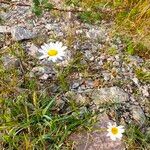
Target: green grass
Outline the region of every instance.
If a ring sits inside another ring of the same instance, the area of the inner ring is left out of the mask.
[[[89,12],[91,11],[87,12],[82,12],[78,14],[78,17],[82,22],[87,23],[94,24],[100,22],[102,18],[100,13],[92,12],[93,11]]]
[[[0,102],[2,110],[1,111],[1,115],[0,128],[2,145],[0,146],[6,149],[44,149],[60,149],[64,145],[66,138],[79,126],[85,127],[89,125],[93,114],[89,111],[82,111],[78,108],[71,109],[69,113],[61,113],[57,112],[57,108],[55,106],[55,97],[51,97],[47,95],[42,94],[34,92],[30,92],[30,94],[24,93],[19,94],[15,99],[8,98],[3,98]]]
[[[143,69],[141,68],[137,69],[135,71],[137,77],[141,82],[149,84],[150,82],[150,72],[143,71]]]
[[[81,109],[82,106],[77,105],[75,101],[69,101],[65,102],[65,108],[60,109],[57,105],[57,101],[59,96],[64,92],[68,90],[68,83],[67,85],[69,75],[75,71],[79,71],[84,69],[84,65],[80,64],[81,55],[77,55],[68,66],[63,69],[56,67],[58,71],[58,75],[56,78],[57,83],[58,81],[59,93],[51,93],[45,88],[49,87],[49,83],[43,86],[43,88],[39,87],[39,80],[35,77],[33,78],[29,76],[30,68],[37,64],[35,59],[31,67],[29,63],[29,58],[22,47],[21,43],[15,43],[8,48],[2,51],[0,55],[1,60],[0,67],[0,84],[1,82],[0,91],[0,119],[0,135],[1,133],[0,142],[0,147],[8,150],[15,149],[24,149],[28,150],[33,149],[62,149],[65,145],[67,139],[69,135],[80,127],[87,128],[93,124],[92,119],[94,115],[90,110],[86,109]],[[21,61],[18,68],[12,65],[11,68],[5,67],[3,65],[2,57],[9,54]],[[70,110],[66,112],[66,108]]]
[[[78,18],[83,22],[85,22],[91,24],[99,23],[101,20],[105,20],[109,21],[112,20],[116,23],[113,27],[114,30],[113,33],[118,33],[124,37],[129,36],[132,40],[131,42],[127,44],[127,49],[128,54],[132,55],[134,54],[138,55],[143,58],[149,59],[150,53],[150,47],[149,43],[150,39],[150,32],[149,28],[150,24],[150,5],[149,0],[125,0],[127,1],[119,0],[115,0],[111,1],[105,0],[84,0],[80,1],[76,0],[66,0],[67,4],[73,6],[71,5],[78,7],[80,6],[84,11],[80,13],[77,14]],[[105,11],[106,8],[112,10],[109,12]]]
[[[69,90],[70,76],[74,73],[78,72],[89,75],[88,66],[82,64],[82,55],[78,54],[74,55],[73,60],[64,68],[56,66],[57,74],[55,81],[48,80],[41,84],[37,77],[29,77],[30,70],[38,64],[37,60],[32,58],[26,54],[21,44],[22,43],[14,43],[6,49],[0,51],[0,148],[8,150],[22,149],[29,150],[45,150],[49,149],[56,150],[63,149],[67,145],[67,139],[71,133],[75,132],[79,127],[83,128],[90,129],[95,121],[93,119],[97,115],[89,109],[82,109],[83,107],[75,102],[73,98],[65,102],[64,108],[58,108],[57,104],[57,100],[62,98],[60,96]],[[71,5],[71,9],[75,9],[81,6],[85,11],[81,12],[77,12],[77,16],[81,22],[92,24],[98,23],[102,20],[113,20],[116,24],[114,28],[114,32],[129,38],[122,42],[126,45],[125,52],[130,55],[138,55],[145,59],[149,58],[149,26],[150,24],[149,19],[150,17],[149,0],[128,0],[124,1],[120,0],[108,1],[104,0],[98,1],[100,0],[65,0],[67,5]],[[150,139],[150,134],[143,129],[143,127],[131,124],[126,127],[125,143],[129,150],[136,150],[134,149],[145,150],[150,149],[149,143]],[[33,12],[37,15],[40,16],[44,9],[48,10],[52,10],[54,6],[47,1],[43,0],[40,5],[39,0],[34,0]],[[7,67],[2,64],[2,57],[9,54],[18,59],[18,66]],[[150,79],[150,74],[141,68],[137,68],[135,71],[137,78],[143,83],[149,83]],[[107,112],[113,108],[117,115],[117,111],[121,109],[121,105],[113,104],[106,104],[99,107]],[[68,43],[68,48],[76,39],[71,28],[67,33],[68,37],[67,41]],[[31,42],[39,46],[46,41],[43,37],[39,37]],[[47,89],[55,82],[57,85],[59,90],[55,94],[48,90]],[[115,56],[118,51],[114,48],[109,48],[107,51],[109,55]],[[112,10],[110,14],[103,13],[98,9],[109,8]],[[104,62],[104,69],[111,69],[112,65],[110,62]],[[1,17],[0,19],[0,23],[4,23]],[[122,84],[119,80],[117,84]],[[116,121],[117,119],[121,116],[116,116]],[[67,146],[68,150],[72,148]]]
[[[143,127],[143,129],[140,127],[136,125],[131,123],[131,125],[130,123],[127,127],[126,134],[126,138],[124,140],[125,144],[126,142],[127,149],[132,150],[146,150],[150,149],[150,142],[149,144],[150,138],[150,131],[146,130]]]

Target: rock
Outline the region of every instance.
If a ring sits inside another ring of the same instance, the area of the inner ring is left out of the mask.
[[[29,55],[30,55],[36,58],[38,53],[38,47],[37,47],[33,44],[32,43],[28,50]]]
[[[11,28],[11,32],[13,40],[18,41],[30,39],[35,37],[35,34],[31,32],[27,29],[20,26],[16,26]]]
[[[141,92],[142,91],[143,96],[148,97],[149,97],[149,95],[148,86],[142,86],[143,87],[140,87]]]
[[[133,80],[132,81],[137,85],[139,84],[139,80],[135,77],[131,79]]]
[[[8,26],[0,26],[0,33],[11,33],[11,28]]]
[[[79,104],[85,104],[89,103],[89,98],[85,95],[79,94],[72,91],[70,91],[66,93],[65,96],[67,97],[68,101],[69,99],[73,100]]]
[[[139,64],[143,63],[143,59],[142,59],[138,56],[128,56],[130,61],[130,63],[131,67],[132,65],[139,66]]]
[[[87,51],[89,50],[85,51],[85,56],[88,60],[93,61],[94,59],[94,57],[92,53],[90,52],[92,51]]]
[[[44,67],[38,66],[36,67],[35,67],[31,70],[30,75],[33,76],[31,75],[35,76],[33,75],[39,76],[43,75],[45,72],[45,71]]]
[[[119,62],[115,61],[113,62],[113,66],[119,66],[121,64]]]
[[[90,80],[86,80],[85,83],[87,89],[93,88],[94,84],[93,80],[89,79]]]
[[[56,101],[56,106],[57,110],[61,110],[64,106],[65,104],[65,100],[64,102],[61,98],[57,97],[56,96],[55,103]]]
[[[19,65],[19,60],[13,56],[9,55],[5,55],[7,56],[3,56],[2,59],[3,64],[6,70],[7,69],[12,69],[14,67],[18,67]]]
[[[98,121],[94,127],[93,128],[92,132],[84,131],[83,130],[78,133],[77,132],[70,135],[72,136],[69,137],[69,141],[73,142],[73,149],[78,150],[124,150],[125,148],[125,146],[121,140],[113,141],[108,137],[106,136],[107,132],[107,126],[108,122],[112,122],[113,121],[109,120],[107,115],[105,114],[102,115],[98,117]]]
[[[99,28],[101,29],[97,29],[93,28],[91,29],[87,32],[86,33],[86,37],[91,39],[92,40],[100,41],[101,42],[105,40],[107,36],[106,37],[106,33],[105,29]]]
[[[86,102],[89,101],[89,97],[90,97],[90,101],[93,101],[94,103],[97,107],[101,105],[102,104],[109,102],[112,102],[121,103],[125,102],[129,100],[129,98],[128,94],[123,91],[123,90],[118,87],[112,87],[108,88],[94,89],[78,90],[78,93],[71,91],[66,93],[66,96],[68,96],[78,102],[83,102],[83,104],[86,100]]]
[[[49,76],[49,75],[45,73],[45,74],[42,75],[39,79],[43,80],[47,80]]]
[[[71,88],[74,89],[78,88],[80,85],[80,83],[76,82],[74,83],[73,84]]]
[[[111,80],[109,79],[111,78],[109,73],[104,73],[106,72],[102,73],[105,81]]]
[[[0,33],[0,49],[4,47],[3,46],[5,43],[5,35]]]
[[[91,100],[98,106],[104,103],[109,102],[113,102],[120,103],[125,102],[129,100],[129,95],[122,90],[121,88],[117,87],[111,87],[109,88],[104,88],[93,90],[85,90],[84,94],[85,93],[89,93]]]
[[[140,125],[143,125],[145,123],[146,119],[145,115],[143,111],[140,106],[138,106],[132,105],[130,109],[131,109],[133,119]]]

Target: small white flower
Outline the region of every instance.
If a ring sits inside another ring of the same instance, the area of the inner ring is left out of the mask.
[[[111,123],[108,123],[108,130],[107,128],[108,133],[107,136],[111,136],[110,137],[114,142],[117,138],[120,139],[122,138],[122,134],[124,131],[124,126],[117,126],[115,122],[113,126]]]
[[[45,44],[41,46],[41,50],[40,48],[38,51],[43,54],[38,58],[40,59],[44,59],[48,58],[49,61],[57,62],[55,61],[59,59],[62,60],[62,59],[65,55],[65,50],[68,48],[65,46],[63,46],[62,42],[55,42],[57,43],[50,42],[49,44]]]

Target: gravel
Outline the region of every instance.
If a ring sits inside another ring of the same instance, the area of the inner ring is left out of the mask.
[[[66,99],[73,98],[73,100],[81,105],[88,105],[92,109],[99,108],[102,104],[111,103],[120,103],[121,107],[116,110],[117,111],[110,110],[109,116],[110,116],[115,120],[116,111],[120,116],[120,120],[124,119],[124,122],[135,122],[140,125],[144,125],[148,115],[149,115],[149,109],[147,104],[149,101],[149,93],[150,85],[144,82],[137,77],[136,70],[142,68],[145,72],[149,72],[148,67],[143,65],[148,61],[136,56],[131,56],[126,54],[124,48],[125,46],[120,37],[113,37],[109,36],[112,30],[111,26],[115,23],[102,21],[102,23],[98,25],[91,25],[80,22],[72,12],[70,20],[67,18],[69,14],[62,13],[58,16],[52,13],[46,12],[39,18],[35,17],[28,7],[15,6],[17,7],[12,7],[7,11],[0,14],[0,17],[5,20],[4,25],[0,27],[0,33],[2,33],[3,42],[0,42],[0,46],[3,46],[3,50],[10,43],[11,45],[11,40],[18,41],[24,46],[24,50],[31,59],[28,63],[32,65],[30,73],[30,77],[36,77],[42,83],[50,79],[57,80],[56,70],[54,69],[54,65],[50,62],[38,60],[38,49],[43,43],[47,43],[51,41],[62,41],[68,48],[67,56],[63,59],[65,60],[56,63],[56,66],[61,68],[62,70],[67,67],[70,62],[75,58],[78,53],[82,54],[81,61],[74,64],[71,72],[66,79],[69,85],[69,91],[65,93]],[[121,150],[122,143],[118,142],[118,147],[113,143],[104,139],[104,134],[92,133],[93,142],[89,141],[88,146],[89,150],[93,148],[98,149],[105,148],[105,150],[109,147],[110,149]],[[2,62],[7,69],[14,67],[18,68],[18,58],[10,55],[6,56],[2,56]],[[51,93],[55,94],[60,88],[59,83],[53,84],[51,85],[41,84],[43,89],[50,89]],[[62,109],[66,102],[64,99],[57,99],[58,109]],[[83,144],[87,140],[87,136],[81,135],[81,139],[76,133],[76,137],[72,140],[83,141]],[[37,35],[41,35],[42,40],[35,42]],[[5,41],[5,33],[12,33],[8,35],[10,39]],[[109,53],[108,50],[112,48],[115,49],[115,53]],[[82,70],[75,65],[86,66],[86,68]],[[100,81],[95,85],[94,81],[96,80]],[[79,150],[83,148],[79,143]],[[7,4],[6,8],[10,8]],[[111,120],[106,120],[106,122]]]

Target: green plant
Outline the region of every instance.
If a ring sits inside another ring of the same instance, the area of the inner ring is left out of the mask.
[[[50,4],[48,0],[33,0],[33,4],[32,11],[38,16],[40,16],[42,14],[43,10],[49,10],[49,11],[53,8],[53,4],[51,2]]]
[[[34,92],[30,92],[30,94],[24,93],[19,94],[16,98],[12,99],[1,99],[0,104],[3,109],[1,115],[0,114],[1,119],[0,124],[1,122],[0,128],[2,145],[1,146],[6,149],[42,149],[61,149],[67,137],[80,125],[83,127],[89,124],[91,116],[92,118],[92,113],[87,110],[81,112],[77,107],[68,114],[64,113],[59,114],[55,106],[55,97],[49,97],[48,95],[40,94],[35,91]]]
[[[66,0],[65,3],[67,5],[76,6],[80,6],[80,0]]]
[[[81,60],[82,56],[79,52],[79,54],[75,55],[73,60],[68,64],[68,66],[63,69],[61,68],[63,67],[57,67],[58,72],[57,81],[59,84],[62,91],[68,91],[69,89],[69,83],[68,85],[69,76],[74,72],[78,71],[80,72],[86,69],[86,66],[82,64],[81,65]]]
[[[143,69],[141,68],[138,69],[137,68],[135,72],[137,77],[137,78],[143,82],[150,83],[150,72],[143,71]]]
[[[112,47],[108,49],[108,54],[113,56],[117,54],[117,52],[116,48]]]
[[[141,57],[145,59],[149,59],[150,57],[150,49],[147,49],[149,48],[142,43],[140,42],[136,44],[135,47],[135,54],[136,54]]]
[[[127,149],[132,150],[137,149],[142,150],[146,150],[150,149],[150,143],[149,145],[150,138],[150,134],[146,131],[147,132],[142,131],[142,129],[136,125],[134,124],[129,124],[126,128],[126,137],[124,141],[126,143]]]
[[[101,19],[101,14],[96,12],[94,12],[90,11],[92,12],[88,11],[86,12],[82,12],[78,14],[78,18],[82,20],[81,21],[88,23],[94,24],[95,23],[99,22]]]

